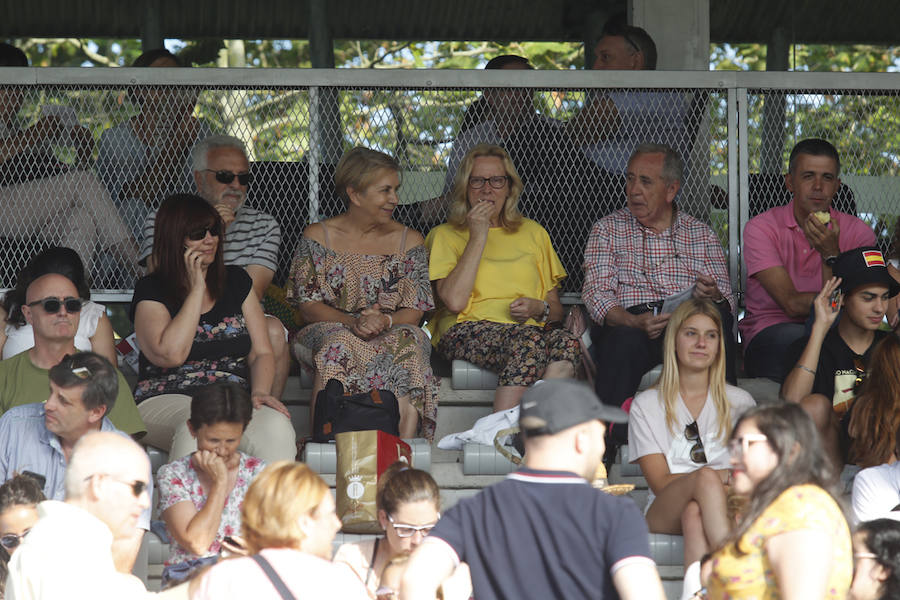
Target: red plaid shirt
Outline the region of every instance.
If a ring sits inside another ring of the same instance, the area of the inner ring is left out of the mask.
[[[710,227],[680,210],[675,210],[673,225],[660,234],[642,226],[627,208],[623,208],[595,222],[587,242],[584,263],[585,280],[583,285],[582,298],[594,321],[602,324],[607,313],[614,306],[630,307],[638,304],[657,301],[684,290],[694,284],[697,275],[711,275],[716,281],[718,288],[734,311],[734,301],[722,246]]]

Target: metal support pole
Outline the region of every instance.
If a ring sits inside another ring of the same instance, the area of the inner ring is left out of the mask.
[[[770,90],[765,93],[764,100],[760,152],[760,172],[765,173],[781,173],[784,165],[782,154],[785,142],[786,95],[784,91],[778,91]],[[773,30],[767,47],[766,64],[766,71],[788,71],[790,44],[786,30],[782,27],[778,27]]]
[[[164,38],[161,25],[161,19],[160,0],[144,0],[144,5],[143,18],[141,26],[142,51],[147,51],[164,47]]]
[[[738,133],[738,151],[739,199],[740,220],[738,233],[742,236],[743,230],[749,219],[749,163],[748,140],[748,93],[747,88],[738,88],[735,92],[738,111],[737,117]],[[746,271],[739,267],[741,262],[737,262],[737,271],[732,271],[733,274],[739,271],[741,284],[739,288],[742,296],[746,290],[747,276]],[[736,247],[740,249],[740,242]],[[730,95],[733,90],[729,90]]]

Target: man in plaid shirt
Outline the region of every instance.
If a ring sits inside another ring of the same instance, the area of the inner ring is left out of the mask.
[[[683,161],[671,147],[657,144],[640,144],[629,159],[626,175],[627,206],[599,220],[593,227],[586,245],[584,265],[585,275],[582,298],[595,323],[591,331],[592,353],[597,367],[596,392],[603,402],[619,406],[635,394],[644,373],[662,361],[662,341],[669,314],[661,312],[663,299],[693,287],[693,297],[707,298],[717,304],[723,317],[728,381],[735,383],[733,317],[734,301],[722,247],[715,233],[705,224],[676,208],[675,199],[681,185]]]

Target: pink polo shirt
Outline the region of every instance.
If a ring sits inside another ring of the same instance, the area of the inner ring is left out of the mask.
[[[822,286],[822,257],[809,243],[793,215],[793,200],[786,205],[775,207],[753,218],[746,224],[743,235],[743,256],[746,267],[747,285],[745,297],[746,316],[738,323],[745,349],[757,333],[772,325],[789,322],[804,323],[806,318],[790,318],[753,275],[776,265],[785,268],[798,292],[818,292]],[[830,208],[831,219],[839,224],[839,245],[841,252],[864,246],[875,246],[875,236],[871,227],[858,218]]]

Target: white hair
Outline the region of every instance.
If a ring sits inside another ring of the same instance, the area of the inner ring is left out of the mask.
[[[74,447],[65,474],[65,487],[66,499],[77,499],[83,497],[88,485],[88,479],[99,473],[114,473],[120,470],[132,454],[145,454],[141,447],[126,436],[111,432],[90,432],[81,437]]]
[[[246,146],[243,141],[233,136],[225,135],[212,135],[196,143],[193,148],[191,154],[193,171],[202,171],[206,169],[208,165],[208,153],[214,149],[221,148],[234,148],[238,150],[247,158]]]

